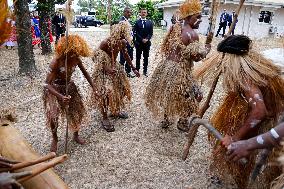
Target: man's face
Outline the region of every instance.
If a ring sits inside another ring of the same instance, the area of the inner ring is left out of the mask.
[[[142,17],[144,20],[147,16],[147,10],[142,9],[140,12],[141,19]]]
[[[200,13],[199,13],[192,15],[189,19],[189,25],[190,25],[192,29],[198,29],[200,24],[202,21],[201,17],[202,17]]]
[[[226,9],[224,9],[223,12],[226,13]]]
[[[128,19],[132,16],[132,12],[131,9],[127,9],[126,11],[125,9],[124,16],[125,17]]]

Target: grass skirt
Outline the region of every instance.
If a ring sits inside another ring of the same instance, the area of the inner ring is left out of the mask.
[[[250,50],[249,54],[239,55],[217,52],[205,60],[201,68],[197,69],[194,74],[197,78],[203,79],[206,83],[210,84],[220,73],[223,80],[223,88],[228,93],[219,109],[215,112],[211,120],[214,126],[219,131],[224,135],[226,134],[232,136],[238,131],[243,124],[250,110],[246,101],[241,97],[241,93],[247,89],[249,83],[258,87],[262,93],[264,102],[268,113],[267,117],[257,126],[257,130],[250,132],[250,137],[266,132],[277,124],[278,119],[284,108],[284,81],[281,76],[281,69],[275,65],[270,61],[254,50]],[[227,178],[229,174],[233,176],[239,188],[247,188],[249,177],[255,163],[256,154],[250,156],[249,162],[245,167],[236,163],[228,162],[225,159],[225,149],[221,149],[215,140],[215,147],[213,151],[213,162],[211,166],[216,168],[218,173],[225,179]],[[279,176],[279,171],[278,167],[267,166],[259,177],[260,186],[255,188],[269,188],[269,184],[275,177]],[[276,154],[272,152],[270,159],[271,161]],[[252,189],[256,187],[248,187]]]
[[[200,88],[196,84],[192,76],[192,62],[175,62],[167,59],[160,62],[160,63],[155,70],[153,75],[146,89],[145,98],[145,102],[147,107],[156,117],[160,117],[166,115],[171,118],[175,116],[186,117],[197,111],[198,104],[195,98],[195,91]]]
[[[235,134],[241,127],[249,112],[249,107],[246,101],[238,94],[233,92],[228,94],[223,103],[212,117],[211,121],[216,129],[224,136],[226,134],[231,136]],[[213,150],[213,154],[212,156],[213,160],[210,166],[211,171],[218,174],[222,181],[225,181],[226,184],[230,182],[227,178],[228,178],[228,174],[232,175],[235,183],[237,184],[238,188],[244,188],[248,187],[248,183],[250,175],[255,165],[256,160],[257,152],[254,153],[249,156],[248,162],[245,166],[239,163],[235,163],[226,160],[226,150],[220,146],[216,140],[209,136],[210,141],[214,142],[215,146]],[[257,181],[257,187],[250,186],[249,188],[269,188],[270,183],[280,174],[278,167],[268,165],[259,177]],[[261,134],[268,131],[275,126],[276,121],[272,118],[267,118],[262,121],[262,123],[256,127],[258,127],[257,131],[253,133],[251,137]],[[269,160],[273,160],[276,155],[276,152],[272,152],[270,156]]]
[[[75,132],[80,130],[80,127],[84,116],[86,112],[85,111],[84,105],[81,97],[77,88],[77,87],[73,81],[70,81],[68,85],[68,93],[71,97],[69,105],[67,110],[68,114],[68,122],[70,129]],[[53,122],[58,125],[58,120],[59,116],[64,117],[66,116],[65,108],[64,104],[63,104],[61,99],[59,99],[54,95],[50,93],[48,89],[44,89],[43,99],[44,103],[45,112],[47,121],[47,126],[50,127],[52,122]],[[53,86],[60,94],[65,95],[66,89],[65,85],[53,84]]]
[[[111,64],[111,59],[107,53],[103,50],[97,49],[94,54],[93,60],[94,62],[95,68],[92,76],[95,87],[97,87],[100,94],[102,94],[98,100],[94,94],[92,94],[92,104],[96,106],[101,109],[104,108],[104,104],[108,104],[108,108],[109,108],[112,114],[116,114],[120,112],[131,99],[131,89],[130,84],[123,68],[120,64],[116,61],[114,65]],[[117,70],[117,73],[112,76],[105,73],[103,67],[104,65],[109,67],[113,67],[113,69]]]

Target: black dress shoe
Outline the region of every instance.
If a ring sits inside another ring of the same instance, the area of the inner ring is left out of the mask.
[[[143,73],[144,76],[147,77],[148,77],[147,73]]]

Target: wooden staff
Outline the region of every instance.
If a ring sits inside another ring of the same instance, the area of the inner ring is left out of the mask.
[[[229,29],[226,35],[225,34],[225,38],[226,38],[231,35],[231,33],[235,26],[238,16],[243,5],[245,1],[246,0],[240,0],[239,5],[234,16],[232,24],[231,24]]]
[[[182,157],[183,160],[186,160],[188,156],[189,152],[189,150],[191,146],[194,141],[196,135],[198,131],[199,126],[198,125],[194,125],[190,127],[188,134],[188,140],[186,144],[184,146],[184,151]],[[198,115],[202,118],[205,113],[210,106],[210,102],[213,95],[218,82],[219,78],[221,74],[221,72],[220,72],[213,82],[206,100],[203,106],[198,111]]]
[[[215,29],[216,21],[217,11],[220,4],[220,0],[218,0],[218,3],[217,0],[212,0],[212,4],[210,12],[209,23],[208,31],[206,40],[205,44],[211,44],[213,37]]]
[[[200,118],[198,115],[194,114],[189,118],[189,120],[188,121],[190,126],[195,126],[199,127],[201,125],[205,127],[209,132],[210,133],[218,140],[220,141],[224,138],[223,137],[219,131],[215,129],[213,125],[211,123],[210,124],[208,120]],[[244,158],[243,158],[239,160],[240,163],[244,165],[248,162],[248,160]],[[186,153],[187,149],[184,149],[184,154]]]
[[[210,106],[210,102],[213,95],[221,73],[222,72],[220,72],[213,82],[206,100],[203,106],[198,111],[198,115],[202,118],[205,113]],[[184,148],[185,149],[182,158],[185,161],[189,153],[189,150],[194,140],[198,130],[198,126],[192,126],[189,131],[188,134],[188,140]],[[238,16],[243,5],[245,0],[240,0],[239,5],[237,9],[236,13],[234,16],[233,21],[230,27],[228,32],[225,36],[226,39],[231,33],[233,29],[236,22]],[[213,11],[212,15],[215,15],[214,10],[211,11]],[[216,5],[214,6],[215,10],[217,10]],[[221,62],[223,60],[224,56],[224,54],[222,58]],[[212,6],[213,8],[213,3]],[[216,1],[215,2],[216,4]],[[211,28],[212,30],[212,27]]]
[[[67,50],[69,45],[68,41],[69,31],[69,22],[70,20],[69,15],[71,11],[71,8],[72,0],[68,0],[66,3],[66,10],[65,14],[66,22],[66,50]],[[66,118],[66,122],[65,139],[65,154],[67,153],[68,149],[68,131],[69,125],[68,121],[69,119],[69,115],[68,111],[69,105],[66,105],[65,108]],[[65,62],[65,73],[66,87],[65,96],[68,96],[68,63],[68,53],[66,53]]]
[[[205,44],[209,44],[212,42],[213,36],[215,30],[217,11],[220,4],[220,0],[212,0],[212,4],[210,12],[209,25],[208,32]],[[198,111],[198,115],[202,118],[206,111],[210,106],[210,102],[213,95],[221,73],[219,73],[217,77],[213,82],[209,93],[203,106]],[[197,126],[193,125],[195,126],[190,127],[188,134],[188,140],[184,147],[185,151],[185,153],[183,153],[182,159],[185,161],[189,153],[189,150],[191,146],[194,141],[196,135],[198,131],[198,126]]]
[[[52,152],[48,154],[35,160],[31,161],[27,161],[15,164],[12,165],[11,168],[2,168],[1,167],[0,172],[5,172],[12,171],[24,168],[30,166],[38,164],[51,159],[57,156],[56,155],[54,152]]]

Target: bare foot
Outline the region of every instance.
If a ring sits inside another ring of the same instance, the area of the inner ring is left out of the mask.
[[[108,119],[106,119],[101,122],[102,123],[102,127],[108,132],[114,132],[115,130],[114,126],[112,125]]]
[[[182,131],[184,132],[188,132],[189,130],[189,124],[187,119],[181,118],[180,118],[177,124],[177,128]]]
[[[50,152],[57,152],[57,143],[59,143],[55,140],[52,140],[51,147],[50,148]]]
[[[118,118],[123,119],[128,119],[129,117],[127,113],[125,112],[119,112],[119,113],[115,115],[113,114],[110,115],[110,117]]]
[[[167,119],[164,119],[160,124],[160,126],[164,129],[168,128],[172,123]]]
[[[84,139],[80,138],[77,132],[75,132],[73,136],[73,140],[77,143],[82,145],[86,144],[86,141]]]

